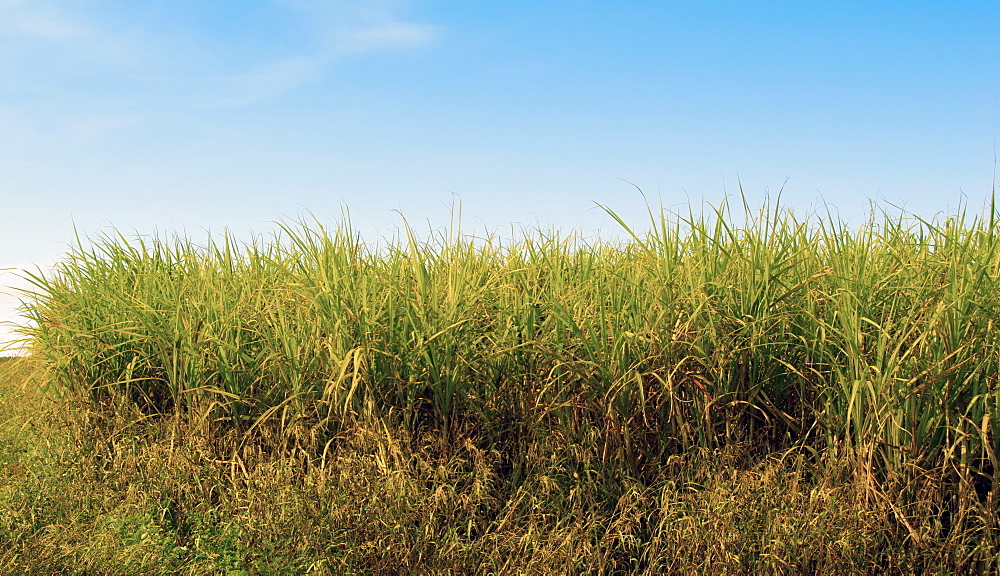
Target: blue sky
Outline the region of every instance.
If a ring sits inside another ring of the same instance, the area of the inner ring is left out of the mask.
[[[616,226],[594,206],[606,203],[641,228],[646,208],[632,183],[669,207],[718,200],[742,186],[753,204],[784,187],[781,200],[802,215],[824,201],[848,221],[861,221],[871,199],[900,204],[925,217],[953,209],[964,198],[976,209],[992,194],[1000,120],[1000,2],[744,2],[377,0],[170,1],[0,0],[0,268],[49,264],[72,243],[74,225],[86,235],[113,227],[129,232],[186,231],[197,238],[204,229],[267,232],[271,221],[310,212],[331,223],[346,205],[360,233],[371,238],[391,234],[404,216],[444,227],[454,198],[462,201],[466,229],[509,230],[510,223],[612,233]],[[13,299],[0,300],[0,316],[10,316]],[[17,284],[9,273],[0,284]]]

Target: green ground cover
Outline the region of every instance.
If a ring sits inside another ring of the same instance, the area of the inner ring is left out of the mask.
[[[651,213],[652,232],[613,244],[530,230],[514,241],[463,235],[458,225],[421,241],[409,230],[381,246],[366,245],[345,222],[330,232],[317,225],[291,225],[269,240],[247,245],[224,239],[200,247],[186,239],[105,237],[68,255],[50,278],[35,278],[31,358],[2,363],[4,493],[0,497],[0,571],[76,573],[733,573],[995,573],[1000,555],[996,471],[1000,300],[1000,222],[995,208],[928,221],[880,216],[853,230],[830,218],[802,222],[775,207],[733,216],[725,205],[705,216]]]

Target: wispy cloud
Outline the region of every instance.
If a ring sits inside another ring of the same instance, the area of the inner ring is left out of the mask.
[[[5,0],[0,2],[0,36],[29,37],[50,40],[61,40],[79,37],[87,35],[91,30],[72,20],[61,10],[58,2],[15,0]]]
[[[215,37],[213,27],[162,26],[163,20],[183,14],[181,21],[192,16],[169,2],[151,4],[156,9],[102,11],[97,4],[68,0],[0,0],[0,95],[6,90],[8,102],[52,94],[77,94],[75,102],[126,99],[134,106],[152,109],[176,107],[236,107],[271,100],[326,76],[345,58],[357,58],[373,52],[414,49],[432,44],[443,36],[446,28],[416,21],[408,16],[413,0],[272,0],[277,11],[298,19],[298,33],[279,49],[241,45],[238,50],[226,50],[224,37]],[[26,37],[41,43],[29,51],[21,43]],[[114,85],[117,91],[110,93],[101,87]]]
[[[321,77],[345,58],[355,58],[377,51],[414,49],[434,43],[444,35],[446,28],[442,26],[408,21],[403,18],[411,2],[404,1],[390,2],[343,0],[336,2],[323,2],[311,0],[275,0],[281,5],[299,12],[310,22],[313,35],[311,48],[297,56],[274,61],[256,62],[237,72],[229,72],[204,78],[204,85],[215,95],[205,99],[201,105],[209,107],[235,107],[268,100],[301,87]]]
[[[323,39],[330,53],[356,55],[374,51],[413,49],[433,43],[442,38],[447,31],[446,27],[417,21],[408,16],[416,2],[412,0],[274,0],[282,5],[287,6],[307,16],[314,25],[316,34]]]
[[[438,39],[444,32],[444,27],[425,24],[392,21],[357,29],[340,31],[336,45],[338,52],[350,54],[355,54],[384,49],[404,49],[417,47],[429,44]]]
[[[228,74],[215,75],[205,79],[205,84],[208,94],[202,105],[206,107],[236,107],[270,99],[300,87],[321,75],[326,65],[325,59],[302,56],[276,62],[255,65],[245,72]]]

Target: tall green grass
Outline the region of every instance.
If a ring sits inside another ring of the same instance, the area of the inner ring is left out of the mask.
[[[650,232],[636,232],[609,210],[631,237],[617,243],[528,229],[513,241],[463,234],[458,224],[421,239],[407,226],[396,240],[372,248],[344,220],[331,229],[306,221],[281,225],[272,237],[245,244],[226,236],[199,245],[183,237],[136,237],[108,234],[77,247],[48,275],[34,275],[26,334],[63,394],[112,409],[136,409],[148,414],[174,414],[233,454],[249,445],[280,451],[301,450],[322,458],[345,430],[393,421],[418,435],[422,429],[458,432],[504,455],[507,473],[517,475],[538,450],[562,460],[572,473],[601,482],[654,479],[673,455],[739,443],[764,451],[794,447],[817,454],[850,454],[873,478],[913,478],[932,470],[944,471],[965,494],[996,500],[993,478],[997,468],[1000,287],[1000,221],[996,207],[929,220],[873,212],[869,221],[853,229],[832,216],[802,220],[774,205],[735,213],[727,202],[702,214],[650,213]]]

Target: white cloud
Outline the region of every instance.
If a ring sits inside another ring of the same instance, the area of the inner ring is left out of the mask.
[[[210,95],[203,105],[207,107],[226,107],[239,106],[269,99],[299,87],[319,76],[326,65],[320,58],[297,57],[277,62],[256,65],[244,73],[219,75],[209,78],[206,83]]]
[[[305,15],[312,21],[320,38],[332,54],[356,55],[372,51],[391,49],[401,50],[419,47],[437,41],[446,31],[446,27],[413,21],[407,17],[415,0],[273,0],[278,4],[291,8]]]
[[[0,36],[30,37],[48,40],[62,40],[89,35],[88,28],[70,20],[68,16],[61,11],[56,3],[42,1],[8,0],[0,2]]]
[[[298,56],[273,62],[261,62],[251,65],[245,72],[221,74],[202,79],[207,92],[200,105],[207,107],[234,107],[267,100],[296,89],[320,77],[344,57],[357,57],[366,53],[382,50],[405,50],[427,45],[436,41],[445,33],[445,27],[405,21],[398,18],[409,7],[410,2],[379,2],[371,0],[360,1],[320,2],[308,0],[292,0],[278,3],[300,13],[312,23],[315,45],[312,50]]]
[[[334,2],[311,0],[274,0],[276,5],[299,19],[285,34],[289,37],[280,49],[245,47],[228,52],[210,28],[158,25],[173,10],[169,1],[144,14],[159,14],[156,18],[138,18],[126,11],[101,11],[93,3],[65,0],[0,0],[0,92],[15,106],[26,112],[51,95],[57,100],[72,95],[68,109],[52,110],[57,115],[74,113],[72,109],[86,109],[88,115],[108,117],[117,115],[121,104],[153,114],[172,108],[197,107],[235,107],[269,100],[306,85],[327,73],[345,58],[356,58],[373,51],[414,49],[436,41],[444,34],[444,27],[411,21],[407,14],[412,2],[404,0],[341,0]],[[34,120],[48,122],[52,113],[36,114]],[[37,43],[26,49],[22,39],[29,37]]]
[[[388,48],[395,49],[413,48],[431,43],[443,34],[443,28],[439,26],[393,21],[358,29],[342,31],[336,44],[339,53],[359,53]]]

